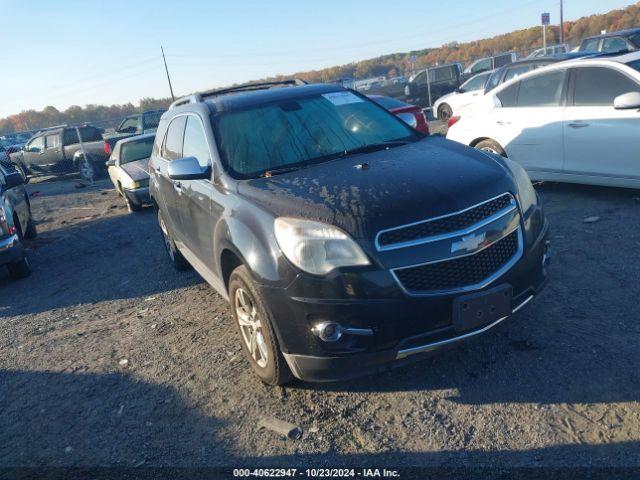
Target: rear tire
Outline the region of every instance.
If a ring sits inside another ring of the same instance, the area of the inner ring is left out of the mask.
[[[486,152],[495,154],[499,155],[503,157],[507,157],[505,150],[495,141],[491,139],[482,140],[482,141],[475,145],[475,148]]]
[[[183,271],[188,269],[190,265],[184,257],[179,251],[169,233],[160,211],[158,209],[158,220],[165,247],[170,260],[174,268],[179,271]]]
[[[15,280],[24,278],[30,275],[31,271],[29,263],[25,255],[20,261],[8,264],[7,265],[10,277]]]
[[[444,103],[444,104],[440,105],[437,112],[438,119],[442,121],[446,122],[451,118],[452,114],[453,113],[451,108],[448,104]]]
[[[269,385],[284,385],[292,380],[293,376],[282,354],[272,325],[272,321],[261,294],[255,286],[247,268],[242,264],[231,273],[228,287],[231,306],[238,330],[243,350],[253,370],[263,382]]]

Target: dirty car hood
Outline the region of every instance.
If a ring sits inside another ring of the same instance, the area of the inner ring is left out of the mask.
[[[148,167],[149,159],[147,158],[145,159],[139,160],[121,165],[120,169],[121,168],[135,181],[139,181],[144,180],[149,178]]]
[[[240,182],[238,192],[270,212],[275,216],[293,216],[326,222],[338,226],[356,238],[372,238],[379,230],[458,211],[508,191],[515,192],[513,182],[506,170],[498,161],[481,152],[440,137],[430,137],[421,141],[373,153],[355,155],[268,178],[253,179]],[[368,168],[359,166],[366,162]]]

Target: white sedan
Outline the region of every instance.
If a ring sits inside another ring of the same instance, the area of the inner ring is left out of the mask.
[[[115,145],[109,159],[106,163],[108,173],[117,193],[121,195],[130,211],[136,211],[151,203],[149,192],[149,181],[148,164],[155,138],[155,133],[148,133],[119,140]]]
[[[451,120],[447,138],[479,149],[505,156],[523,165],[532,179],[636,188],[640,188],[640,51],[616,56],[584,58],[551,65],[520,76],[492,90]]]
[[[461,109],[474,101],[479,96],[483,95],[486,82],[494,70],[483,72],[472,77],[465,82],[456,90],[441,97],[434,103],[433,110],[436,114],[438,119],[446,122],[453,115]]]

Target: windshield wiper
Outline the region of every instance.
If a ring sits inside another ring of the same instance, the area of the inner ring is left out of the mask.
[[[392,141],[388,142],[384,142],[365,145],[349,150],[340,153],[340,157],[342,157],[354,154],[367,153],[383,150],[391,148],[408,144],[410,142],[404,141]]]
[[[304,168],[304,166],[298,165],[297,166],[281,167],[268,170],[259,175],[261,177],[266,177],[266,178],[270,177],[274,175],[285,173],[297,170]]]

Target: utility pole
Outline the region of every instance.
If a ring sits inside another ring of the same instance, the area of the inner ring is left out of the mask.
[[[562,44],[564,43],[564,35],[563,16],[563,0],[560,0],[560,32],[559,39],[560,39],[559,43]]]
[[[167,65],[166,60],[165,54],[162,45],[161,48],[164,64],[168,82],[172,99],[172,101],[175,101],[175,97],[173,91],[169,73]]]

